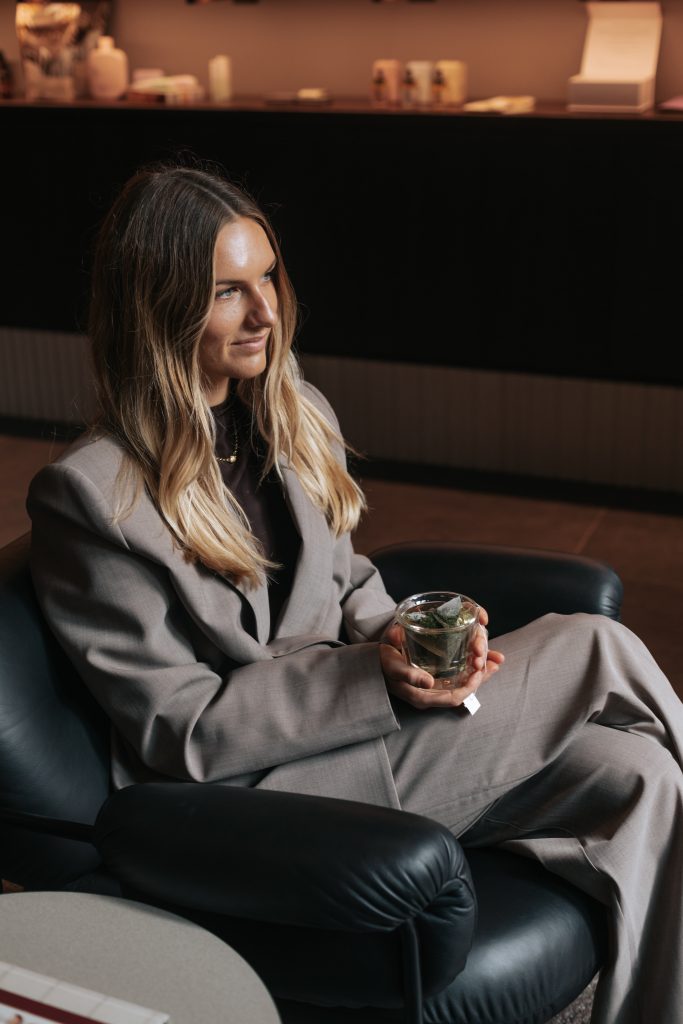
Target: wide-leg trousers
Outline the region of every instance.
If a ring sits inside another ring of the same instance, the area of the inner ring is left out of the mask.
[[[610,963],[601,971],[594,1003],[592,1024],[682,1024],[683,1012],[683,706],[643,643],[628,629],[603,616],[551,614],[491,643],[506,654],[506,665],[479,690],[482,708],[472,717],[463,709],[417,711],[401,701],[393,702],[402,729],[384,737],[402,808],[442,821],[467,846],[499,846],[533,858],[611,908],[612,938]]]

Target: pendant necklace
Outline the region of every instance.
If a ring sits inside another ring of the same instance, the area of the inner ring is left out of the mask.
[[[231,454],[227,457],[215,456],[219,463],[223,463],[234,464],[238,458],[238,436],[234,418],[232,420],[233,444],[233,449]]]

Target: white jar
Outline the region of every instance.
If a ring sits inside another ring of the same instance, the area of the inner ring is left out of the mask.
[[[401,64],[399,60],[395,59],[378,59],[373,62],[372,73],[373,82],[380,72],[384,80],[384,84],[387,102],[393,104],[399,104],[401,97]]]
[[[91,96],[96,99],[109,100],[114,100],[123,96],[128,87],[129,76],[127,56],[122,50],[115,48],[113,36],[100,36],[97,48],[90,51],[87,59],[89,88]]]
[[[208,64],[209,74],[209,94],[212,102],[219,103],[229,102],[232,98],[232,70],[230,57],[220,54],[210,59]]]
[[[467,66],[464,62],[455,60],[440,60],[436,62],[435,69],[441,72],[444,85],[441,100],[444,105],[457,106],[462,106],[467,99]]]
[[[424,60],[412,60],[407,62],[406,69],[411,72],[412,77],[414,84],[414,101],[421,106],[429,106],[432,102],[432,83],[434,66],[432,61]]]

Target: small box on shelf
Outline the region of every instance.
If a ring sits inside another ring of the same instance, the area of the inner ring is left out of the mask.
[[[661,6],[659,2],[587,2],[586,7],[589,20],[580,72],[569,79],[567,108],[571,111],[643,112],[654,107],[655,81],[662,26]]]

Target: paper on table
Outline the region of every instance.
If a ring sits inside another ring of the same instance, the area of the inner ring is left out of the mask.
[[[532,96],[504,96],[500,95],[477,101],[471,101],[464,104],[463,110],[473,112],[493,112],[507,115],[529,113],[535,109],[536,99]]]
[[[119,1024],[171,1024],[168,1014],[115,998],[20,967],[0,961],[0,1024],[12,1022],[24,1024],[109,1024],[114,1020]]]

